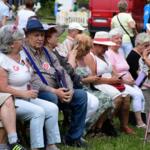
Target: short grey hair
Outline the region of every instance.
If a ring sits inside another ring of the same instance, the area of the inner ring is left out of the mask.
[[[113,36],[120,35],[122,38],[123,34],[123,30],[120,28],[114,28],[110,30],[109,35],[111,39]]]
[[[126,12],[128,5],[127,1],[125,0],[120,0],[118,3],[118,8],[120,12]]]
[[[22,29],[18,29],[16,26],[12,25],[6,25],[0,28],[0,51],[3,53],[10,53],[11,51],[10,47],[13,43],[15,40],[23,39],[24,37],[24,31]]]
[[[147,42],[150,42],[150,35],[144,32],[140,33],[136,36],[135,42],[135,46],[137,46],[139,44],[143,44]]]

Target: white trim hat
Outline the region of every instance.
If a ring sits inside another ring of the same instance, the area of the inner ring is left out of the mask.
[[[82,26],[80,26],[82,25],[76,22],[73,22],[69,24],[68,29],[71,30],[76,29],[82,31],[84,31],[86,29]]]
[[[58,25],[53,25],[45,24],[46,23],[42,24],[45,31],[50,29],[51,28],[56,28],[57,26]]]
[[[113,42],[111,40],[108,32],[102,31],[98,31],[100,32],[96,32],[93,40],[93,43],[96,44],[104,45],[109,46],[113,46],[117,45]]]

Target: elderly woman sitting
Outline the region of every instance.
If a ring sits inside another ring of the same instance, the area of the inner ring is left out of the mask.
[[[105,53],[108,48],[108,46],[112,46],[116,44],[110,40],[108,32],[101,31],[96,33],[93,42],[93,47],[88,55],[84,59],[86,64],[90,69],[92,71],[92,75],[95,75],[99,77],[99,78],[95,83],[95,88],[109,95],[113,100],[114,107],[115,109],[114,114],[118,114],[118,109],[119,111],[120,127],[121,131],[126,132],[124,133],[129,134],[133,133],[132,129],[128,127],[128,119],[129,113],[130,99],[128,93],[124,93],[124,89],[121,91],[119,91],[116,87],[112,86],[115,85],[122,84],[122,80],[117,76],[115,75],[113,71],[112,66],[105,54]]]
[[[120,49],[122,41],[122,30],[119,28],[115,28],[110,31],[110,35],[113,42],[117,44],[114,46],[110,46],[107,52],[107,56],[112,65],[113,68],[115,72],[116,73],[120,76],[122,76],[122,78],[121,78],[125,86],[125,92],[127,92],[132,98],[132,108],[135,113],[136,120],[137,124],[137,127],[141,128],[145,128],[146,126],[143,121],[141,117],[141,111],[144,111],[144,106],[145,100],[142,92],[139,87],[136,86],[134,80],[131,75],[129,71],[129,66],[126,61],[122,54],[120,53]],[[134,60],[135,62],[135,59]]]
[[[91,38],[87,35],[83,34],[80,34],[76,36],[76,38],[77,44],[75,45],[73,50],[71,51],[69,56],[68,61],[72,66],[75,70],[78,75],[82,78],[81,81],[83,85],[83,88],[88,92],[86,93],[90,93],[94,95],[98,98],[99,102],[99,108],[95,114],[94,113],[92,120],[94,124],[97,117],[98,119],[98,120],[95,126],[95,132],[104,132],[100,129],[102,129],[103,122],[104,122],[106,118],[106,114],[108,113],[108,109],[112,108],[112,100],[109,95],[106,94],[108,93],[104,93],[101,91],[95,90],[89,85],[93,85],[96,84],[99,79],[100,78],[96,75],[92,75],[92,73],[90,69],[85,63],[84,58],[90,51],[90,50],[92,47],[93,46]],[[106,133],[112,136],[115,136],[115,134],[112,130],[112,128],[109,130],[111,130],[109,133],[109,131]]]
[[[0,49],[2,53],[0,53],[0,91],[10,93],[15,96],[16,99],[15,104],[17,107],[16,112],[18,120],[19,119],[25,121],[29,120],[30,122],[30,133],[31,145],[31,149],[36,150],[41,149],[39,148],[44,148],[44,142],[43,127],[45,127],[46,133],[47,143],[46,150],[58,150],[58,149],[55,144],[56,143],[60,143],[60,137],[58,125],[58,109],[56,105],[50,102],[45,101],[37,98],[37,92],[36,90],[32,90],[30,86],[30,81],[32,73],[32,70],[30,66],[24,57],[23,53],[20,53],[21,48],[22,44],[22,40],[24,36],[21,31],[17,29],[12,25],[7,25],[0,29]]]

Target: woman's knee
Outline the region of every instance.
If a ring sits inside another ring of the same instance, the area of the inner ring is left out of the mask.
[[[5,101],[4,106],[5,106],[9,108],[14,108],[14,100],[12,96],[11,96]]]
[[[114,100],[114,105],[118,107],[119,106],[122,104],[123,100],[122,95],[117,96]]]
[[[33,109],[31,113],[31,116],[35,118],[39,117],[44,118],[45,118],[45,110],[41,107],[36,107],[36,109]]]
[[[96,111],[97,110],[99,106],[99,102],[98,98],[90,93],[87,93],[88,98],[87,96],[88,99],[87,104],[87,108],[92,109],[90,110]]]

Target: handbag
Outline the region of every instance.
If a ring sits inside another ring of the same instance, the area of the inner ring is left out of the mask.
[[[117,18],[120,25],[125,32],[129,37],[133,47],[135,47],[135,37],[137,36],[133,35],[135,36],[130,36],[130,35],[121,23],[117,14]]]
[[[138,76],[136,80],[135,79],[135,84],[139,87],[141,87],[145,81],[148,76],[147,75],[144,71],[141,71]]]
[[[122,92],[126,89],[125,88],[124,84],[113,84],[113,86],[121,92]]]

